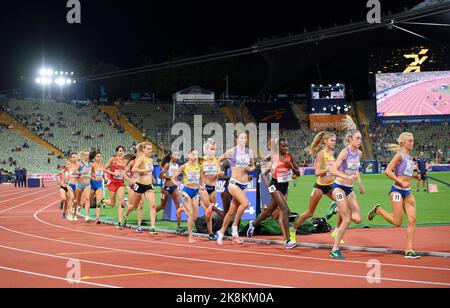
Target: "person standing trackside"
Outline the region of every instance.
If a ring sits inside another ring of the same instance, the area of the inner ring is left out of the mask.
[[[14,187],[17,187],[19,184],[19,174],[20,172],[18,167],[16,167],[14,171],[15,176]]]
[[[26,189],[27,185],[27,170],[24,166],[24,168],[22,168],[23,178],[22,176],[23,184],[23,185]]]

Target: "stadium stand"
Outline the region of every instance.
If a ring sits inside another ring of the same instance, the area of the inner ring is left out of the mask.
[[[58,159],[56,155],[51,155],[46,149],[26,138],[21,134],[7,124],[0,124],[0,139],[2,142],[0,149],[0,168],[13,173],[16,167],[26,167],[29,174],[36,173],[56,173],[58,165],[61,165],[65,162],[61,159]]]
[[[128,151],[132,151],[133,147],[136,143],[129,135],[124,133],[124,129],[113,122],[109,117],[94,106],[83,106],[65,103],[61,103],[50,100],[10,100],[9,106],[10,113],[19,121],[43,139],[62,151],[67,156],[69,152],[77,152],[94,148],[100,149],[105,157],[109,157],[114,154],[116,146],[121,145],[125,146]]]
[[[173,118],[173,105],[168,103],[162,103],[155,105],[144,105],[142,104],[128,105],[121,108],[121,113],[128,117],[134,125],[146,135],[146,137],[153,141],[165,152],[170,151],[170,144],[176,138],[171,135],[171,127]],[[175,118],[177,123],[185,123],[194,128],[194,115],[201,115],[203,118],[203,125],[210,123],[217,123],[225,127],[227,120],[226,114],[216,105],[177,105],[175,111]]]

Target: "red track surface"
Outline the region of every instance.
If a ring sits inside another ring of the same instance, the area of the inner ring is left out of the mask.
[[[189,245],[185,237],[164,234],[152,237],[147,234],[137,234],[132,230],[119,230],[110,226],[98,226],[82,222],[70,223],[61,219],[61,213],[57,207],[58,199],[57,187],[53,186],[38,190],[16,190],[10,186],[0,186],[0,287],[125,287],[206,288],[338,287],[450,287],[450,259],[428,257],[418,260],[405,260],[402,256],[359,252],[346,252],[347,261],[335,261],[329,259],[327,250],[301,248],[287,252],[280,246],[249,244],[237,247],[228,242],[222,247],[213,242],[200,239],[196,245]],[[396,230],[401,236],[393,237],[384,235],[394,230],[350,230],[347,241],[357,240],[366,245],[402,247],[404,231]],[[369,270],[366,263],[370,260],[378,260],[381,264],[381,284],[369,284],[366,278]],[[81,265],[81,284],[69,284],[67,280],[68,260],[78,260]],[[429,229],[423,233],[420,228],[417,233],[418,238],[425,237],[432,243],[436,239]],[[431,244],[433,248],[449,251],[448,241]],[[448,229],[436,228],[436,234],[448,233]]]
[[[400,92],[388,98],[377,106],[377,110],[381,113],[385,113],[385,116],[394,115],[437,115],[450,114],[450,104],[444,105],[443,103],[447,102],[450,103],[450,95],[439,92],[433,92],[433,89],[436,89],[445,84],[446,85],[450,84],[450,78],[444,78],[436,80],[423,82]],[[436,106],[432,106],[434,101],[438,102]],[[442,100],[438,100],[441,95]]]

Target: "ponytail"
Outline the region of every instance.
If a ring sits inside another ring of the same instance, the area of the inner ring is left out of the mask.
[[[306,150],[311,155],[316,155],[322,148],[324,144],[324,141],[333,138],[337,137],[336,136],[335,134],[331,132],[324,131],[317,134],[312,143]]]
[[[390,151],[398,153],[401,149],[404,144],[405,139],[409,137],[413,137],[413,134],[408,132],[403,132],[399,137],[396,144],[390,144],[386,145],[386,148]]]

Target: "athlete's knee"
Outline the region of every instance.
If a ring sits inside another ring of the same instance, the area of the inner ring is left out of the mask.
[[[410,216],[408,217],[408,221],[409,225],[415,225],[417,221],[415,214],[414,216]]]
[[[357,215],[358,216],[354,216],[353,219],[354,223],[356,224],[360,224],[362,223],[362,219],[361,216]]]
[[[400,228],[401,227],[403,223],[402,218],[394,218],[394,222],[393,225],[398,228]]]

